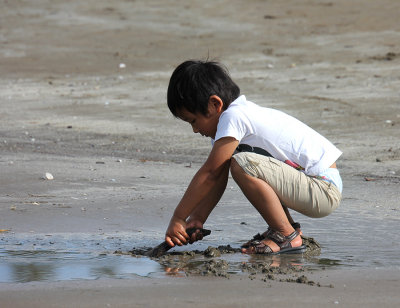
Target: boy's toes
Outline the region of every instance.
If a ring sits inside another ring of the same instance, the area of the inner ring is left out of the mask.
[[[251,254],[250,250],[251,250],[252,247],[251,246],[247,248],[241,248],[241,252],[247,254]]]

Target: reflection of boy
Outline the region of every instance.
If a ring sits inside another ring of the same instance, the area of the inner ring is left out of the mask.
[[[294,222],[289,213],[288,207],[310,217],[322,217],[329,214],[338,207],[341,199],[342,182],[335,162],[342,153],[329,141],[312,129],[296,119],[280,111],[261,107],[247,100],[222,66],[215,62],[187,61],[177,67],[171,77],[168,89],[168,105],[171,113],[192,125],[193,132],[212,138],[213,146],[208,158],[193,178],[184,195],[175,210],[166,232],[166,241],[171,246],[191,243],[202,238],[198,232],[190,238],[184,230],[192,227],[201,228],[211,212],[220,199],[226,187],[229,171],[247,198],[265,220],[269,227],[263,234],[259,234],[242,246],[242,252],[249,253],[302,252],[305,248],[302,243],[300,225]]]

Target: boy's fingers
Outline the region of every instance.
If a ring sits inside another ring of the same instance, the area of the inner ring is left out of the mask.
[[[175,244],[176,244],[180,246],[188,244],[187,243],[187,239],[189,238],[187,234],[185,232],[186,236],[180,233],[178,233],[173,239]]]
[[[175,245],[171,239],[170,237],[166,237],[165,240],[167,244],[171,247],[174,247]]]
[[[186,245],[187,242],[184,236],[180,234],[177,234],[179,235],[169,237],[168,235],[165,239],[165,240],[169,246],[174,247],[176,245],[180,246],[185,245]]]

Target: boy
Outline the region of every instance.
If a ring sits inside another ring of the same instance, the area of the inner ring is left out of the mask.
[[[304,251],[305,247],[302,243],[300,225],[292,220],[287,207],[311,217],[322,217],[329,214],[338,207],[341,199],[342,182],[336,166],[336,161],[342,153],[328,140],[298,120],[280,111],[261,107],[247,100],[222,66],[215,62],[189,60],[182,63],[176,68],[171,77],[167,96],[168,106],[173,115],[190,124],[194,132],[212,139],[213,147],[206,161],[193,178],[184,195],[175,210],[167,229],[165,239],[170,246],[186,245],[202,238],[198,230],[190,239],[185,230],[192,227],[201,228],[211,212],[220,199],[227,185],[229,170],[236,182],[252,205],[257,209],[269,227],[263,234],[259,234],[242,246],[242,253],[272,254],[289,252],[296,253]]]

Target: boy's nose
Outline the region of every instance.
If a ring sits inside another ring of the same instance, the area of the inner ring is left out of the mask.
[[[194,133],[198,133],[200,131],[198,129],[193,126],[192,127]]]

